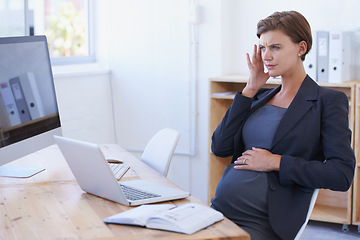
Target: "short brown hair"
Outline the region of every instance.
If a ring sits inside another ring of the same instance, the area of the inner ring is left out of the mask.
[[[276,12],[266,18],[259,21],[257,25],[257,35],[260,39],[260,35],[268,31],[276,30],[280,30],[290,37],[291,40],[295,43],[299,43],[304,40],[307,44],[307,51],[300,57],[304,62],[306,54],[311,50],[312,44],[312,39],[311,28],[308,22],[305,17],[301,14],[295,11],[285,11],[281,12]]]

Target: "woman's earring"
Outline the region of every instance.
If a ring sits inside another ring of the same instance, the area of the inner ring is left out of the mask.
[[[298,54],[298,57],[302,56],[300,55],[302,54]]]

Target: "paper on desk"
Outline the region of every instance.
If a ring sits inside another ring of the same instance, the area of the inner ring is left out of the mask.
[[[32,176],[45,170],[45,168],[41,167],[33,167],[19,166],[15,166],[3,165],[1,166],[0,167],[0,176],[3,177],[23,178],[28,178]]]

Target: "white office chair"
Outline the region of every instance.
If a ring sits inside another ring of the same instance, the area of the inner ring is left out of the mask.
[[[165,176],[167,176],[171,160],[176,147],[180,137],[180,132],[174,129],[166,128],[156,133],[150,140],[146,146],[142,155],[141,160]]]
[[[304,223],[298,232],[294,240],[299,240],[305,229],[309,220],[315,204],[319,191],[319,189],[315,189],[312,196],[308,211],[306,219]]]

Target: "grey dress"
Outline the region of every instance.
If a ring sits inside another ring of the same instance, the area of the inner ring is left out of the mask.
[[[234,169],[234,164],[230,164],[224,171],[222,177],[219,182],[216,191],[215,196],[212,200],[212,207],[221,212],[228,218],[241,227],[250,234],[252,240],[275,239],[280,239],[273,231],[270,225],[268,215],[268,207],[267,192],[268,184],[266,172],[258,172],[247,170],[238,170]],[[271,145],[272,140],[279,123],[287,109],[278,107],[273,105],[265,105],[254,112],[246,121],[243,128],[242,133],[243,140],[246,146],[246,150],[254,147],[268,149]]]

